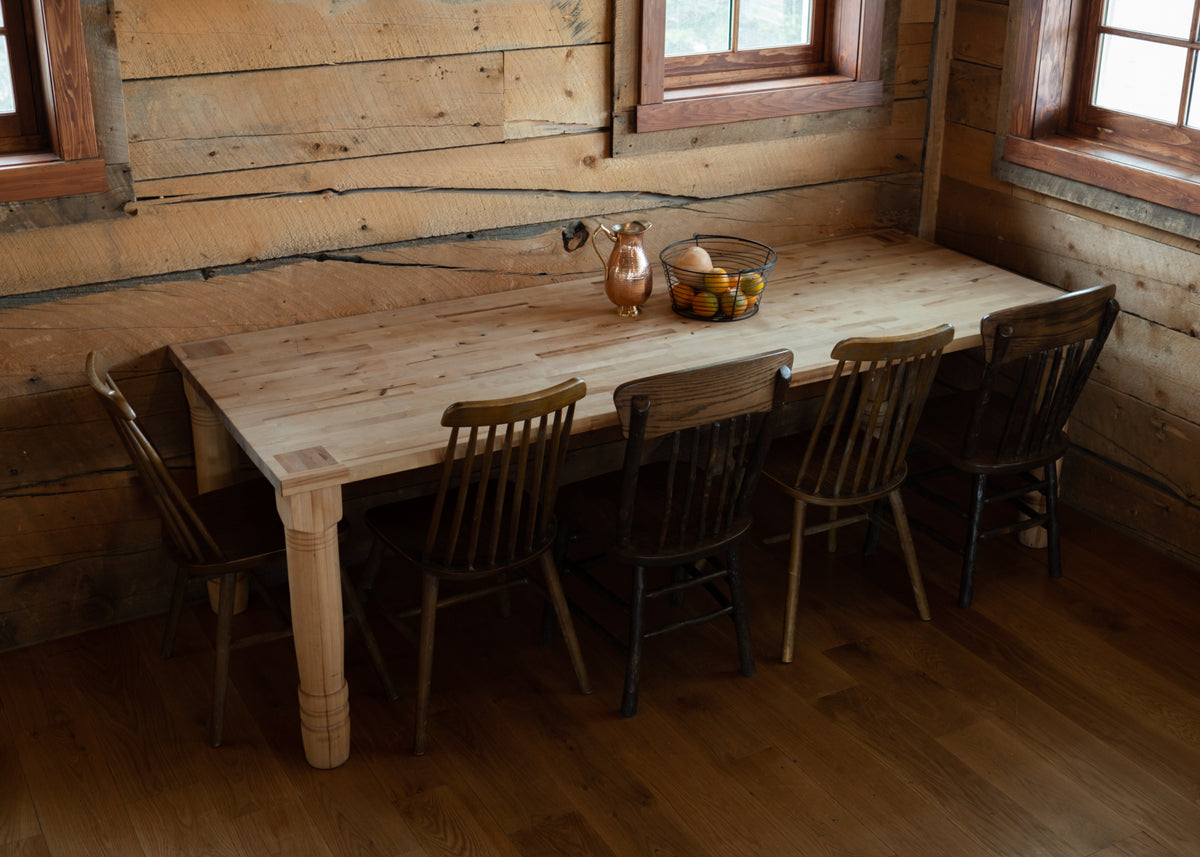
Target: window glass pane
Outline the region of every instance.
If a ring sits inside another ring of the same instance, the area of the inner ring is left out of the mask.
[[[15,98],[8,54],[7,38],[0,37],[0,113],[14,113],[16,109]]]
[[[811,38],[812,0],[741,0],[739,8],[738,50],[751,50],[774,47],[810,44]]]
[[[732,0],[667,0],[665,14],[665,56],[678,56],[727,51],[731,49]]]
[[[1098,107],[1172,123],[1178,119],[1179,100],[1187,54],[1184,48],[1103,34],[1100,41],[1100,57],[1093,103]]]
[[[1185,39],[1189,38],[1193,7],[1193,0],[1106,0],[1103,24],[1112,27]]]

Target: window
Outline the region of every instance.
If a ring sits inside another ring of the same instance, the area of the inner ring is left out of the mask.
[[[1200,0],[1025,0],[1014,81],[1014,109],[1002,155],[1006,161],[1194,215],[1200,215],[1200,84],[1198,80]]]
[[[874,105],[884,102],[880,70],[884,0],[642,0],[640,86],[636,118],[636,132],[666,130]]]
[[[1095,3],[1088,11],[1084,53],[1077,72],[1074,132],[1159,157],[1195,164],[1200,153],[1200,95],[1195,74],[1197,57],[1196,22],[1197,0],[1162,0],[1148,4],[1145,0],[1109,0]]]
[[[104,163],[99,156],[83,40],[82,15],[78,0],[0,0],[0,185],[0,201],[16,201],[97,192],[108,189]]]
[[[40,112],[35,92],[36,71],[31,59],[30,46],[21,3],[11,0],[0,0],[0,153],[4,153],[44,147],[44,137],[39,133],[44,124],[39,120]]]

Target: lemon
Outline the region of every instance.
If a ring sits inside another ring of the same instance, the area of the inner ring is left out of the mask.
[[[713,316],[718,312],[720,305],[717,295],[706,291],[696,293],[692,300],[691,307],[692,312],[697,315],[703,317],[709,317]]]
[[[725,269],[718,267],[713,268],[704,275],[703,286],[707,291],[714,292],[719,292],[726,291],[736,284],[737,280],[737,274],[730,275]]]
[[[722,314],[732,317],[743,314],[747,309],[749,305],[747,296],[737,291],[728,291],[719,296],[719,303]]]
[[[758,295],[763,289],[765,284],[759,272],[749,272],[741,275],[739,286],[741,292],[747,296]]]

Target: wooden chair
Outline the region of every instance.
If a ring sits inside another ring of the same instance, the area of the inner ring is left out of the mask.
[[[838,343],[830,354],[839,364],[824,393],[814,427],[808,437],[782,438],[776,443],[767,477],[793,499],[792,532],[777,539],[790,538],[791,544],[781,661],[792,662],[804,536],[828,531],[829,551],[836,549],[835,530],[865,520],[872,525],[867,543],[872,547],[881,525],[898,533],[920,619],[930,619],[926,597],[900,490],[907,474],[905,455],[935,376],[944,347],[953,339],[954,330],[949,324],[909,335],[847,339]],[[806,513],[810,504],[830,508],[829,521],[808,525]],[[838,515],[842,507],[858,507],[858,513],[848,517]],[[890,502],[891,520],[884,515],[880,504],[884,497]]]
[[[215,748],[222,744],[231,651],[292,635],[286,608],[273,598],[256,573],[285,555],[284,530],[276,509],[274,490],[264,478],[243,482],[188,498],[139,424],[134,410],[110,376],[107,362],[100,352],[88,353],[85,368],[89,382],[99,396],[159,514],[166,536],[164,544],[176,568],[162,650],[164,659],[172,655],[179,621],[184,607],[187,585],[190,579],[218,580],[216,655],[209,743]],[[234,638],[233,634],[236,581],[244,573],[269,605],[280,615],[282,628]],[[350,617],[362,632],[365,644],[390,700],[398,697],[374,636],[367,624],[355,590],[343,573],[343,593]]]
[[[613,394],[625,441],[624,462],[619,478],[600,477],[570,486],[577,518],[590,517],[601,495],[616,498],[617,515],[610,549],[569,564],[570,570],[618,607],[627,623],[624,639],[587,611],[579,614],[628,654],[620,712],[625,718],[636,714],[645,640],[726,615],[733,618],[742,675],[753,676],[755,666],[745,605],[738,547],[752,525],[749,503],[767,455],[775,419],[789,385],[792,352],[778,350],[750,357],[645,378],[621,384]],[[632,567],[632,591],[628,597],[596,570],[600,564]],[[715,600],[715,610],[681,610],[683,592],[699,586]],[[679,613],[649,628],[647,606],[665,596]],[[664,575],[652,586],[647,582],[650,570]]]
[[[981,320],[985,364],[978,388],[933,399],[917,434],[913,449],[930,452],[944,463],[909,480],[915,492],[954,512],[968,522],[965,543],[950,538],[936,528],[917,522],[921,530],[963,554],[958,605],[971,606],[979,540],[1038,526],[1046,528],[1049,574],[1054,579],[1062,576],[1057,514],[1058,477],[1056,464],[1070,444],[1064,427],[1087,381],[1119,311],[1114,285],[1076,291],[1048,300],[991,313]],[[971,494],[966,509],[929,482],[956,470],[971,476]],[[985,507],[997,501],[1013,505],[1023,516],[986,529],[983,524]],[[1030,492],[1040,492],[1045,500],[1045,511],[1034,509],[1022,498]]]
[[[374,507],[367,512],[365,521],[375,538],[363,580],[370,585],[388,548],[423,576],[421,607],[393,614],[395,619],[420,613],[417,699],[413,754],[425,753],[431,687],[436,613],[440,609],[534,581],[527,575],[511,576],[532,564],[540,567],[547,595],[557,615],[580,691],[592,692],[552,553],[556,530],[555,504],[576,402],[586,394],[586,383],[576,378],[526,396],[452,404],[442,415],[442,425],[451,428],[436,495]],[[469,582],[492,579],[496,582],[439,598],[441,581]]]

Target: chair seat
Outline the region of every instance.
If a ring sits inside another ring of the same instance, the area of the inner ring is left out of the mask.
[[[491,576],[528,565],[539,555],[552,547],[556,525],[553,518],[549,519],[552,525],[534,545],[531,551],[522,552],[513,560],[499,558],[494,562],[481,562],[477,559],[469,563],[462,554],[466,543],[460,544],[449,562],[421,558],[428,531],[428,524],[434,505],[434,497],[424,496],[371,507],[364,515],[364,524],[394,552],[410,565],[449,579],[467,580]],[[468,509],[474,499],[473,491],[468,498]],[[486,537],[489,528],[483,527],[482,532]]]
[[[262,477],[199,494],[191,499],[191,504],[225,555],[227,563],[252,559],[260,559],[285,550],[284,527],[276,509],[274,488]],[[218,574],[228,570],[221,567],[212,573]]]
[[[651,567],[685,565],[723,551],[747,535],[753,520],[748,514],[733,518],[717,536],[699,537],[694,530],[695,520],[675,521],[672,542],[659,545],[663,521],[661,515],[635,516],[631,522],[628,544],[613,544],[607,551],[613,559],[630,564]],[[619,494],[623,474],[618,471],[593,477],[576,486],[564,486],[560,498],[560,507],[571,520],[584,521],[595,515],[596,502],[612,502]],[[667,464],[659,462],[643,466],[638,475],[640,491],[661,491],[666,479]]]
[[[975,406],[976,390],[966,390],[929,400],[916,434],[916,442],[920,449],[930,451],[964,472],[990,475],[1023,472],[1056,460],[1065,454],[1070,443],[1066,431],[1058,431],[1056,440],[1044,445],[1035,460],[1025,455],[1017,459],[1002,457],[1000,451],[1004,446],[1000,441],[1004,426],[1000,420],[982,423],[976,447],[978,452],[970,456],[963,456],[963,433]],[[1011,410],[1012,402],[1008,397],[994,393],[991,398],[990,413],[1006,414]]]
[[[771,460],[764,472],[769,479],[790,495],[803,501],[832,507],[855,506],[884,497],[901,485],[907,475],[907,466],[902,461],[898,468],[888,468],[885,481],[855,489],[835,484],[833,479],[820,475],[821,459],[815,458],[809,462],[803,473],[800,469],[810,440],[802,435],[776,439],[773,445]],[[845,443],[829,444],[827,431],[820,440],[821,448],[831,448],[830,460],[839,461],[845,457]],[[867,469],[874,465],[868,462]],[[816,489],[820,479],[820,490]]]

